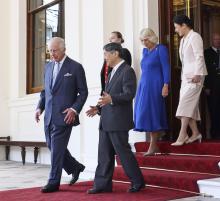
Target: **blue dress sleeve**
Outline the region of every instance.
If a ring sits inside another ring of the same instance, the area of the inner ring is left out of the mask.
[[[159,52],[160,64],[161,62],[163,76],[164,84],[169,84],[170,80],[170,64],[169,60],[168,49],[167,50],[166,46],[162,45],[159,45]]]

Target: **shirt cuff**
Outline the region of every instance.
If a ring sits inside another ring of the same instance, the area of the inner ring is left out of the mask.
[[[78,115],[77,111],[75,109],[71,108],[70,109],[77,115]]]

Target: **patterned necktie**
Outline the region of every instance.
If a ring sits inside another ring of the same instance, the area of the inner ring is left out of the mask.
[[[59,62],[55,62],[54,68],[53,71],[53,77],[52,88],[54,86],[57,76],[60,70],[60,63]]]

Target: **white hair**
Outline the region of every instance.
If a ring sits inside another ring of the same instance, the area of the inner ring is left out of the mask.
[[[64,39],[60,37],[55,37],[51,38],[48,44],[48,47],[50,47],[52,43],[58,43],[61,50],[65,50],[66,47]]]
[[[151,42],[156,44],[158,41],[158,37],[152,29],[148,28],[143,28],[145,29],[142,29],[140,33],[140,37],[143,38],[147,39]]]

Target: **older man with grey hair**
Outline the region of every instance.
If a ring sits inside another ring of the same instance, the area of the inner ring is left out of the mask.
[[[41,190],[41,192],[45,193],[58,191],[59,189],[62,171],[62,167],[69,174],[73,176],[70,184],[74,184],[78,179],[80,173],[84,170],[85,166],[80,163],[73,157],[71,155],[67,148],[70,136],[72,130],[72,126],[76,126],[79,125],[79,118],[78,116],[88,96],[88,92],[85,74],[84,70],[81,64],[69,58],[65,53],[65,43],[63,39],[59,37],[53,37],[50,41],[48,46],[52,61],[47,64],[45,68],[44,81],[44,88],[41,93],[35,116],[36,121],[39,122],[41,113],[45,110],[44,122],[46,141],[51,153],[51,169],[48,182]]]

